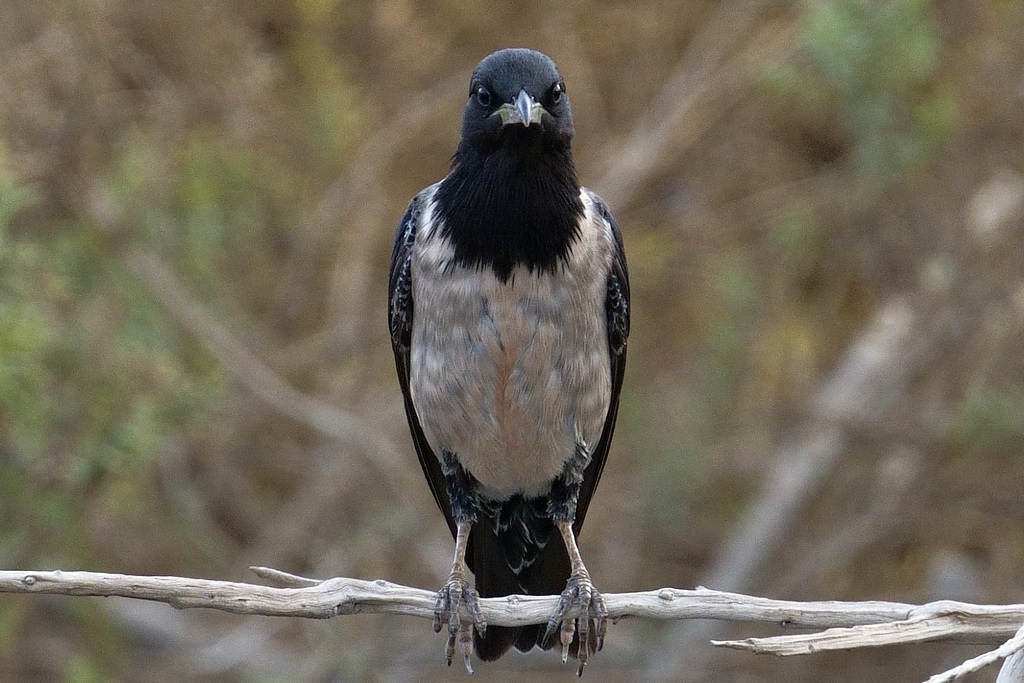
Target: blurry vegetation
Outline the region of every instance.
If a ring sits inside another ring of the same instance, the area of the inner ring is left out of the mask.
[[[656,110],[660,90],[694,44],[704,59],[724,37],[707,34],[728,2],[494,3],[309,0],[293,2],[17,1],[0,5],[0,566],[82,568],[243,578],[253,562],[316,576],[381,577],[427,587],[442,581],[450,543],[410,449],[384,325],[384,273],[395,223],[412,193],[447,169],[469,70],[487,51],[513,43],[552,53],[571,83],[582,181],[600,191],[602,174],[621,160],[622,142]],[[974,198],[993,176],[1024,174],[1024,117],[1018,80],[1024,71],[1024,17],[1019,2],[937,3],[926,0],[837,0],[799,4],[751,3],[755,16],[727,53],[788,38],[792,49],[776,60],[756,60],[742,78],[708,76],[706,96],[689,112],[639,194],[612,203],[630,254],[635,319],[616,445],[583,534],[593,573],[614,590],[697,583],[734,522],[774,468],[777,449],[806,419],[812,397],[880,304],[900,295],[959,332],[958,342],[937,342],[926,371],[893,403],[890,419],[853,437],[838,468],[757,580],[793,598],[933,598],[930,556],[938,547],[979,564],[975,596],[1017,600],[1024,575],[1019,495],[1024,437],[1023,199],[1011,201],[982,245],[968,229]],[[447,676],[429,626],[373,616],[339,625],[252,621],[195,613],[127,615],[115,602],[0,600],[0,679],[82,681],[256,681],[397,680]],[[164,263],[190,297],[277,379],[346,414],[381,443],[376,450],[336,441],[270,408],[216,361],[125,263],[125,255],[141,248]],[[876,503],[899,449],[921,451],[923,465],[900,508],[837,556],[814,556]],[[766,662],[735,658],[722,679],[878,681],[875,671],[839,655],[827,660]],[[626,623],[615,626],[593,674],[633,681],[658,625],[639,633]],[[899,653],[878,655],[891,680],[921,680],[933,661]],[[487,673],[497,680],[522,679],[514,657]]]
[[[735,396],[749,367],[748,349],[755,331],[752,322],[759,300],[749,263],[744,263],[739,255],[721,255],[708,264],[708,285],[713,289],[706,303],[709,307],[706,325],[691,361],[692,367],[685,389],[670,392],[680,420],[669,433],[650,433],[640,442],[650,461],[644,475],[644,506],[653,524],[667,534],[676,533],[679,528],[678,510],[689,500],[694,488],[699,485],[710,458],[716,433],[735,426]],[[667,397],[660,393],[640,398],[641,408],[628,414],[642,424],[650,413],[662,410]],[[723,522],[730,518],[739,502],[735,497],[724,496],[716,519]]]
[[[18,204],[27,209],[34,194],[18,185],[5,165],[0,190],[7,220],[0,224],[0,362],[0,432],[4,457],[0,462],[0,477],[7,495],[0,497],[0,508],[7,529],[21,532],[4,538],[2,562],[9,565],[39,561],[80,563],[92,560],[79,525],[86,494],[104,496],[117,490],[109,485],[124,477],[133,478],[158,454],[161,441],[182,431],[216,405],[223,381],[219,370],[190,349],[190,342],[136,289],[95,229],[84,229],[74,218],[43,234],[13,231],[10,220]]]
[[[861,325],[882,293],[866,280],[856,257],[834,239],[840,229],[823,225],[832,210],[797,194],[764,217],[765,229],[755,251],[744,241],[728,245],[702,265],[706,290],[699,348],[691,359],[694,402],[688,405],[689,425],[679,443],[673,443],[651,471],[652,490],[657,493],[648,500],[654,517],[672,523],[672,509],[687,492],[673,487],[672,482],[700,480],[699,472],[717,451],[715,434],[744,427],[739,421],[754,417],[736,409],[737,395],[752,399],[754,403],[805,396],[837,351],[834,325],[851,330]],[[939,80],[941,42],[932,5],[928,0],[839,0],[805,3],[798,25],[799,48],[793,59],[761,67],[758,76],[760,86],[788,117],[784,125],[800,127],[808,155],[856,178],[856,184],[845,192],[865,191],[872,198],[926,167],[948,139],[955,123],[956,100],[950,87]],[[761,405],[751,405],[749,411],[761,412]]]
[[[1024,389],[1019,388],[1009,392],[990,387],[979,387],[967,393],[960,410],[953,424],[953,443],[958,444],[965,457],[983,457],[987,453],[1006,451],[1020,457],[1020,447],[1024,440]]]
[[[296,183],[295,174],[266,155],[255,155],[240,142],[222,139],[210,133],[198,132],[189,136],[167,160],[154,158],[160,150],[144,139],[132,140],[115,164],[110,183],[112,200],[126,213],[122,218],[134,238],[168,258],[196,287],[203,301],[231,322],[245,324],[272,314],[274,289],[266,287],[267,280],[281,277],[281,252],[294,248],[295,226],[299,219],[298,204],[303,195]],[[153,169],[160,169],[164,173],[154,180]],[[311,272],[316,272],[315,263],[309,263]]]
[[[786,100],[788,106],[835,113],[849,148],[853,167],[870,186],[880,186],[923,164],[948,136],[955,117],[955,99],[948,87],[937,80],[941,43],[930,0],[838,0],[834,2],[807,2],[801,35],[802,55],[798,63],[765,70],[765,84]]]

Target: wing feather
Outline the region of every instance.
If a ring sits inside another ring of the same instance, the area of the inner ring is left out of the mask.
[[[606,310],[607,329],[611,376],[611,400],[600,438],[594,449],[591,462],[586,469],[577,507],[574,531],[578,534],[583,522],[591,499],[600,479],[608,454],[616,421],[626,361],[626,342],[629,334],[630,316],[630,296],[628,272],[620,230],[613,216],[604,201],[590,190],[586,190],[594,204],[596,216],[605,223],[613,242],[613,260],[607,283]]]
[[[425,193],[420,193],[410,204],[397,229],[389,272],[389,326],[397,371],[407,417],[418,459],[436,503],[444,515],[450,530],[454,536],[456,528],[439,461],[428,444],[413,404],[410,387],[410,350],[414,312],[411,264],[416,233],[426,200]]]

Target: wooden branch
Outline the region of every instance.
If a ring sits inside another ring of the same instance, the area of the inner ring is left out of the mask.
[[[1024,648],[1020,648],[1015,652],[1009,655],[1004,662],[997,677],[996,683],[1020,683],[1024,682]],[[1024,643],[1024,625],[1022,625],[1013,639],[1019,643]],[[1003,647],[1004,647],[1013,641],[1008,641]]]
[[[346,578],[335,578],[318,581],[265,568],[252,568],[260,576],[287,584],[286,588],[253,584],[177,577],[138,576],[76,571],[0,571],[0,592],[21,593],[41,593],[84,596],[114,596],[159,601],[180,608],[211,608],[238,614],[316,618],[328,618],[339,615],[374,612],[433,618],[435,592],[395,584],[382,580],[370,581]],[[915,606],[889,602],[795,602],[764,599],[704,589],[686,590],[667,588],[653,591],[604,595],[611,618],[638,617],[661,619],[720,619],[732,621],[778,623],[806,627],[817,627],[884,622],[905,618]],[[513,596],[481,599],[481,609],[488,622],[502,627],[546,623],[556,606],[557,596]],[[1020,615],[1024,621],[1024,605]]]
[[[379,580],[371,581],[340,577],[319,581],[254,566],[257,575],[287,584],[284,588],[247,583],[164,576],[140,576],[79,571],[0,571],[0,592],[56,594],[78,596],[115,596],[164,602],[178,608],[210,608],[238,614],[318,618],[360,613],[387,613],[433,619],[435,592]],[[699,588],[691,590],[664,588],[658,590],[604,595],[611,619],[638,617],[656,619],[711,619],[744,622],[776,623],[788,627],[821,628],[843,631],[875,627],[875,639],[845,640],[841,646],[845,648],[960,637],[1002,641],[1014,635],[1024,620],[1024,605],[990,606],[944,601],[921,606],[891,602],[805,602],[776,600]],[[556,606],[557,596],[517,596],[480,599],[482,612],[489,623],[502,627],[546,623]],[[812,636],[787,636],[772,638],[717,642],[720,646],[777,654],[804,654],[831,647],[775,647],[771,641]],[[921,638],[906,638],[902,624],[925,622],[930,626]]]
[[[884,645],[914,643],[948,639],[985,640],[996,638],[1001,641],[1015,634],[1022,620],[1024,605],[1006,606],[986,606],[943,600],[912,608],[904,619],[887,622],[829,629],[819,633],[758,638],[730,641],[712,641],[714,645],[764,654],[785,656],[811,654],[822,651],[851,649]]]
[[[970,659],[960,665],[940,674],[930,677],[926,683],[947,683],[955,680],[965,675],[976,671],[1001,659],[1017,655],[1024,649],[1024,625],[1015,635],[1015,636],[996,649]],[[1022,680],[1018,671],[1015,675],[1012,663],[1008,662],[1009,666],[1004,667],[999,676],[999,680],[1003,680],[1004,674],[1012,677],[1005,680],[1018,682]]]
[[[1001,646],[930,679],[927,683],[944,683],[1024,650],[1024,604],[999,606],[979,605],[944,600],[918,606],[896,602],[783,601],[699,588],[692,590],[665,588],[649,591],[604,595],[610,618],[638,617],[656,619],[706,619],[777,624],[784,627],[826,628],[818,633],[711,642],[716,646],[777,655],[810,654],[821,651],[951,639],[1002,642]],[[246,583],[163,576],[139,576],[81,571],[0,571],[0,593],[47,594],[133,598],[167,603],[177,608],[208,608],[244,615],[282,616],[323,619],[357,613],[386,613],[434,619],[435,592],[379,580],[371,581],[347,578],[311,579],[261,567],[251,568],[259,577],[285,584],[282,588]],[[556,608],[557,596],[516,596],[480,599],[481,610],[488,623],[500,626],[520,626],[545,623]]]

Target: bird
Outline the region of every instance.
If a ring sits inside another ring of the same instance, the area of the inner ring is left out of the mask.
[[[571,149],[575,128],[565,82],[552,58],[527,48],[507,48],[486,56],[474,69],[449,174],[414,197],[398,225],[389,270],[388,321],[400,387],[418,461],[456,543],[451,571],[434,604],[434,630],[447,627],[446,657],[449,667],[458,648],[470,673],[473,653],[482,661],[495,661],[513,647],[523,652],[560,646],[563,664],[569,656],[579,660],[578,674],[605,642],[608,610],[581,557],[577,537],[606,461],[615,426],[625,366],[630,317],[628,272],[620,229],[603,199],[579,183]],[[478,598],[512,595],[559,595],[557,606],[546,625],[487,627]]]

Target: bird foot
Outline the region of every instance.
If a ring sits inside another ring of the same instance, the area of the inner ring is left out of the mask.
[[[607,629],[607,619],[608,613],[603,596],[595,588],[586,569],[572,573],[561,595],[555,612],[549,620],[544,640],[549,643],[557,631],[562,648],[562,660],[564,664],[570,655],[579,659],[577,675],[581,676],[590,655],[602,650]],[[575,652],[569,647],[574,644],[574,635],[577,636]]]
[[[448,632],[448,637],[445,650],[447,663],[450,667],[457,647],[461,653],[467,670],[471,675],[473,671],[471,660],[474,648],[473,629],[481,636],[485,635],[487,626],[480,609],[478,593],[472,589],[464,576],[453,573],[443,588],[438,592],[434,607],[434,631],[439,632],[446,624]],[[462,615],[463,611],[469,614],[465,620]]]

